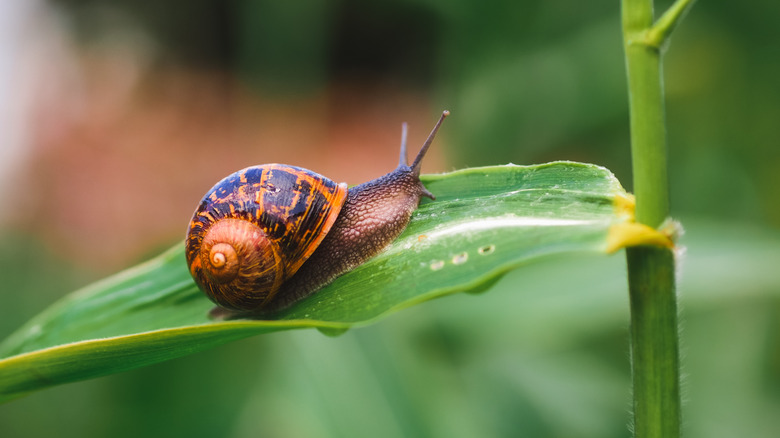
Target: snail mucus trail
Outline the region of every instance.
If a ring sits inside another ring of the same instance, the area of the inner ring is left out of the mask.
[[[186,258],[192,277],[209,298],[220,306],[211,313],[215,317],[265,316],[286,308],[317,291],[344,273],[360,265],[381,251],[402,233],[423,196],[435,199],[419,180],[422,160],[448,111],[444,111],[411,165],[406,164],[406,123],[403,128],[399,165],[393,172],[351,188],[309,170],[289,165],[269,164],[249,167],[227,176],[206,193],[194,214],[188,228],[186,243]]]

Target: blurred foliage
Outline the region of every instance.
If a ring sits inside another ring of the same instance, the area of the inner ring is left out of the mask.
[[[383,323],[331,339],[312,331],[253,338],[185,358],[108,378],[56,388],[0,407],[4,436],[76,435],[308,436],[410,436],[625,436],[629,405],[627,308],[621,256],[604,259],[553,261],[517,272],[481,298],[462,296],[409,309]],[[610,167],[630,191],[628,123],[618,3],[563,0],[484,3],[442,0],[261,2],[241,1],[144,2],[92,0],[60,0],[52,2],[66,12],[87,43],[111,30],[101,18],[119,12],[146,31],[159,49],[159,61],[228,70],[263,92],[297,98],[332,83],[397,83],[429,98],[434,113],[445,106],[453,112],[452,124],[444,134],[453,148],[452,167],[510,162],[529,163],[571,158]],[[776,30],[780,9],[775,1],[743,3],[715,0],[697,3],[675,34],[665,64],[673,211],[688,227],[681,279],[686,436],[777,436],[780,401],[780,288],[775,271],[780,221],[780,150],[777,146],[780,135],[780,38]],[[73,272],[67,261],[48,259],[37,240],[3,236],[3,288],[0,327],[6,333],[93,274]],[[717,227],[686,219],[693,217],[723,220]]]
[[[55,0],[71,14],[75,28],[86,41],[99,41],[119,16],[128,17],[154,37],[163,61],[230,70],[262,92],[295,98],[317,92],[328,83],[390,82],[415,89],[435,102],[435,108],[448,107],[457,118],[447,134],[457,150],[450,155],[455,168],[508,162],[538,163],[562,158],[602,164],[614,171],[630,191],[626,90],[618,6],[611,2],[584,3],[567,0],[481,3],[468,1],[414,0],[369,2],[308,0],[291,5],[272,1],[239,1],[197,0],[175,8],[168,2],[146,2],[90,0]],[[760,201],[780,198],[780,175],[774,170],[779,161],[780,115],[780,40],[774,27],[780,12],[774,1],[755,2],[748,8],[724,0],[698,5],[676,32],[665,62],[674,210],[678,212],[711,213],[744,220],[759,220],[780,226],[780,204]],[[659,2],[658,10],[671,3]]]

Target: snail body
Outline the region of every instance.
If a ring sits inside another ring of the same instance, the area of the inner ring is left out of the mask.
[[[261,313],[281,310],[314,293],[342,274],[361,264],[378,253],[399,236],[408,223],[422,196],[434,198],[419,180],[421,162],[447,112],[445,110],[412,164],[406,165],[405,130],[398,168],[378,178],[350,188],[309,170],[294,166],[271,164],[249,167],[227,176],[206,193],[195,212],[188,228],[186,240],[186,258],[192,277],[209,298],[223,308],[240,313]]]

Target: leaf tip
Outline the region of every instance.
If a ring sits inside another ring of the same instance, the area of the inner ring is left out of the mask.
[[[676,246],[674,242],[682,231],[681,226],[676,221],[668,220],[657,229],[635,222],[635,210],[636,204],[634,195],[627,193],[618,193],[613,200],[616,217],[624,220],[611,226],[608,231],[606,252],[611,254],[628,247],[647,245],[672,249]]]
[[[634,218],[636,203],[634,195],[626,192],[622,192],[615,195],[613,203],[614,203],[615,212],[618,217],[623,218],[630,221],[634,221]]]
[[[634,222],[625,222],[612,225],[608,230],[606,253],[614,253],[624,248],[636,246],[654,246],[672,249],[675,247],[674,241],[681,230],[679,223],[672,221],[668,221],[658,229],[653,228],[643,224]]]

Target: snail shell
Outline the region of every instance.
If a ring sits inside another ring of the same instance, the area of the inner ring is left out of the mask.
[[[219,182],[204,196],[190,223],[186,241],[186,254],[191,273],[197,284],[216,303],[228,309],[245,310],[261,308],[272,299],[283,283],[292,276],[311,255],[332,227],[346,199],[347,187],[345,183],[338,184],[323,176],[302,168],[277,164],[269,164],[246,168],[230,175]]]

